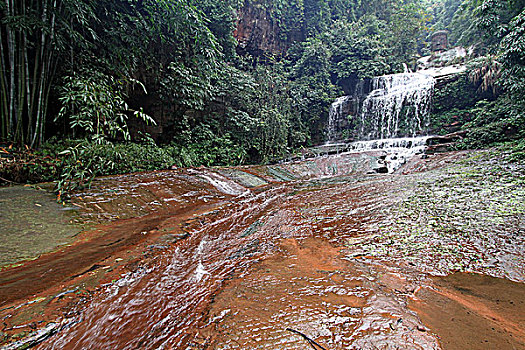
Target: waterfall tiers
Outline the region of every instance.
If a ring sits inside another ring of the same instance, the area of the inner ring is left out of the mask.
[[[318,156],[333,154],[364,153],[370,153],[378,157],[378,166],[374,171],[380,173],[393,173],[403,165],[415,155],[424,153],[427,148],[429,143],[434,137],[432,136],[421,136],[417,137],[411,137],[384,139],[370,140],[351,142],[328,143],[309,149]]]
[[[428,125],[428,120],[435,81],[432,77],[418,73],[403,73],[378,77],[372,79],[372,92],[367,96],[362,105],[358,121],[359,133],[359,138],[368,140],[390,138],[402,136],[409,136],[413,137],[424,132]]]
[[[353,95],[340,97],[335,100],[330,109],[327,133],[328,143],[335,143],[343,139],[368,140],[401,137],[413,137],[424,134],[428,125],[428,117],[430,110],[435,81],[432,76],[419,73],[401,73],[376,77],[371,80],[367,90],[365,93],[363,81],[357,84]]]
[[[331,105],[329,113],[328,125],[327,134],[328,142],[332,142],[338,139],[337,131],[340,119],[344,118],[345,110],[345,106],[348,102],[351,96],[343,96],[336,99]]]
[[[325,146],[345,152],[385,151],[383,171],[393,172],[416,154],[423,153],[426,147],[428,137],[420,135],[425,135],[429,124],[428,118],[430,112],[435,80],[432,76],[426,74],[405,72],[405,73],[386,75],[373,78],[367,85],[369,91],[365,91],[365,85],[362,81],[356,85],[354,95],[338,97],[332,104],[330,109],[327,132],[328,141]],[[345,139],[359,140],[354,142],[344,142]]]

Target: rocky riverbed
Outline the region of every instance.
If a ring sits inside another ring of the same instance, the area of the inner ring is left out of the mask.
[[[34,344],[41,349],[109,348],[188,349],[496,349],[525,349],[525,197],[525,164],[511,161],[510,155],[499,149],[485,151],[444,153],[423,157],[419,155],[393,174],[369,174],[380,154],[343,154],[275,166],[207,169],[185,169],[98,179],[91,190],[74,195],[71,204],[79,208],[77,219],[93,227],[81,235],[81,241],[18,267],[0,271],[0,315],[4,324],[1,335],[6,350]]]

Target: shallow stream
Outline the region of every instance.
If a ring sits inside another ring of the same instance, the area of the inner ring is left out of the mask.
[[[38,345],[39,349],[381,349],[525,349],[525,305],[523,221],[525,211],[521,186],[525,169],[504,162],[490,163],[493,155],[453,153],[422,159],[418,156],[395,174],[367,175],[378,155],[371,154],[346,154],[275,166],[207,169],[184,169],[97,179],[92,189],[76,195],[73,200],[83,221],[94,224],[97,233],[81,246],[71,246],[53,261],[64,259],[63,280],[50,278],[48,284],[66,283],[67,276],[85,276],[116,267],[109,261],[124,260],[133,247],[142,258],[126,265],[116,278],[89,289],[89,298],[72,298],[67,307],[46,299],[47,307],[55,309],[56,334]],[[30,293],[14,292],[9,283],[29,283],[48,261],[0,273],[0,285],[12,306],[47,290],[45,284]],[[479,227],[473,224],[447,229],[459,219],[471,220],[461,205],[469,200],[460,189],[483,193],[488,206],[476,208],[485,213],[515,203],[513,210],[491,213],[490,221]],[[469,242],[468,227],[475,228],[480,237],[474,245]],[[16,318],[12,309],[3,310],[4,321]],[[447,250],[436,249],[439,243],[446,242]],[[438,211],[443,216],[441,221],[432,220]],[[423,197],[428,208],[418,210]],[[479,181],[461,182],[479,175]],[[505,194],[497,189],[507,185]]]

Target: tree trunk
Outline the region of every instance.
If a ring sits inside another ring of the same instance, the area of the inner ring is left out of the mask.
[[[40,40],[40,52],[39,54],[41,63],[40,66],[40,75],[38,81],[37,88],[37,100],[35,101],[36,105],[36,119],[35,128],[31,142],[31,147],[33,147],[39,143],[40,143],[41,139],[40,137],[42,132],[41,127],[43,123],[43,110],[42,106],[44,90],[44,86],[47,61],[45,60],[46,40],[46,35],[44,30],[42,30]],[[42,19],[42,23],[47,23],[47,13],[48,7],[47,0],[43,0],[43,4]]]
[[[23,122],[23,114],[25,102],[25,79],[23,59],[24,57],[23,46],[24,44],[21,30],[16,34],[17,42],[19,43],[17,53],[16,62],[17,70],[16,75],[18,84],[16,94],[17,95],[16,102],[15,116],[16,124],[15,129],[14,140],[20,145],[24,144]]]
[[[33,124],[33,117],[31,108],[32,104],[31,95],[31,83],[29,66],[28,51],[27,42],[27,38],[25,38],[24,43],[24,68],[26,81],[25,86],[26,84],[26,92],[25,90],[27,104],[26,109],[27,107],[27,125],[25,137],[26,140],[29,140],[32,132]]]

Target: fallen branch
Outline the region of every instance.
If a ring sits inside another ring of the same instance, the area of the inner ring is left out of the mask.
[[[317,348],[320,348],[322,350],[328,350],[304,334],[300,332],[290,328],[288,328],[285,330],[299,335],[303,338],[311,345],[314,350],[320,350]]]

